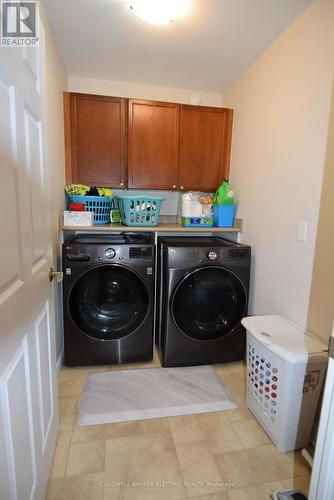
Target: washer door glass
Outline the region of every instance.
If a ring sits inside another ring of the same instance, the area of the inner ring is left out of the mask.
[[[205,267],[193,271],[180,282],[175,291],[172,298],[171,308],[174,321],[179,329],[193,340],[208,341],[219,339],[235,328],[242,318],[246,309],[247,299],[245,288],[237,276],[230,271],[219,267]]]
[[[79,278],[72,290],[69,297],[69,311],[73,321],[80,330],[89,336],[99,339],[112,340],[124,337],[135,331],[143,322],[147,314],[149,306],[149,295],[143,280],[134,272],[124,267],[113,265],[106,265],[93,268]]]

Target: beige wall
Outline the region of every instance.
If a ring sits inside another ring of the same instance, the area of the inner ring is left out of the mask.
[[[47,154],[49,171],[50,187],[50,198],[52,214],[52,220],[51,229],[53,252],[53,269],[60,269],[60,251],[58,225],[58,213],[64,209],[64,186],[65,182],[64,161],[63,116],[63,106],[62,95],[63,91],[67,90],[67,76],[65,68],[60,58],[54,39],[42,8],[41,10],[42,21],[45,29],[46,71],[47,131]],[[55,305],[54,317],[56,333],[56,349],[57,361],[61,357],[63,350],[62,298],[61,295],[61,287],[55,283],[51,286],[53,295],[52,301]]]
[[[224,94],[224,105],[235,108],[231,172],[231,182],[240,199],[237,215],[245,218],[244,241],[253,246],[252,285],[250,303],[250,313],[280,313],[303,326],[307,324],[308,311],[322,181],[324,169],[334,64],[334,0],[315,0],[243,74]],[[307,243],[296,241],[297,224],[299,220],[309,221]]]
[[[329,319],[324,320],[323,312],[319,308],[319,289],[324,275],[323,258],[327,247],[322,243],[330,211],[329,204],[322,205],[316,252],[315,248],[322,182],[324,168],[334,56],[334,31],[332,27],[334,4],[333,0],[315,0],[309,8],[266,50],[230,88],[225,90],[223,102],[221,94],[203,92],[193,89],[178,89],[70,76],[68,80],[49,29],[46,24],[49,159],[52,188],[52,205],[54,215],[63,205],[64,164],[63,155],[62,102],[61,92],[67,88],[71,91],[172,101],[186,103],[192,94],[199,94],[203,105],[225,105],[235,108],[231,179],[239,197],[238,215],[245,218],[244,240],[253,246],[253,262],[250,313],[278,312],[303,325],[307,325],[320,336],[327,336]],[[297,220],[307,220],[309,224],[307,243],[296,242]],[[60,355],[63,346],[60,315],[57,320],[57,354]],[[56,258],[60,260],[55,217],[52,232]],[[329,202],[330,197],[326,192],[327,178],[331,175],[327,166],[323,193]],[[313,282],[311,278],[314,255],[316,255]],[[57,306],[60,311],[60,298],[58,294]],[[312,283],[309,319],[308,311]]]
[[[190,96],[194,94],[200,96],[202,105],[213,106],[222,106],[222,97],[221,93],[216,93],[208,92],[192,89],[181,89],[157,86],[118,81],[84,78],[74,76],[70,76],[68,83],[69,91],[88,93],[103,95],[108,95],[131,98],[135,98],[156,100],[172,102],[188,103]]]
[[[334,194],[334,88],[333,86],[331,113],[330,118],[330,126],[328,136],[326,163],[323,182],[319,221],[317,235],[310,301],[308,314],[307,329],[327,342],[332,330],[334,315]]]

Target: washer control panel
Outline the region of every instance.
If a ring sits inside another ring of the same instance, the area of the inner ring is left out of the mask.
[[[71,275],[72,269],[100,264],[112,265],[121,264],[127,264],[133,266],[141,265],[141,266],[153,269],[154,259],[154,247],[152,235],[147,235],[143,233],[138,234],[130,233],[106,235],[94,235],[90,236],[85,234],[79,235],[68,241],[63,244],[63,265],[66,270],[65,274]]]
[[[95,245],[95,257],[96,261],[100,263],[104,262],[113,263],[123,263],[135,261],[147,262],[152,263],[154,254],[152,245],[115,245],[111,246]]]

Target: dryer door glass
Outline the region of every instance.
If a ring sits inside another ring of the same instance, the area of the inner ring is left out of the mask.
[[[124,267],[113,265],[106,265],[93,268],[79,278],[72,290],[69,297],[69,310],[72,320],[81,331],[91,337],[99,339],[112,340],[124,337],[135,331],[143,322],[148,312],[149,304],[149,295],[146,286],[141,278],[134,272]]]
[[[206,267],[195,270],[185,277],[178,285],[173,295],[171,307],[173,319],[179,329],[192,339],[203,341],[217,340],[232,331],[241,320],[246,310],[247,298],[245,288],[237,276],[230,271],[219,267]]]

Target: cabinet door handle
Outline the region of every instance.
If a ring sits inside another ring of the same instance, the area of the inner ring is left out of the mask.
[[[176,189],[176,185],[173,185],[172,188],[175,189]]]
[[[180,186],[180,190],[183,190],[185,188],[182,186]]]
[[[124,183],[122,182],[120,182],[120,187],[123,187],[124,185]]]

